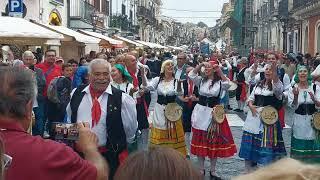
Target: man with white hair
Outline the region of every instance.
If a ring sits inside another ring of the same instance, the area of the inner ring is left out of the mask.
[[[37,107],[34,107],[33,110],[35,114],[35,118],[36,118],[35,124],[32,130],[33,135],[38,135],[43,136],[44,132],[45,122],[46,121],[45,116],[45,97],[43,96],[45,87],[46,87],[46,79],[41,69],[34,66],[35,62],[35,58],[34,54],[30,51],[25,51],[22,56],[23,65],[35,72],[37,83],[37,89],[38,91],[36,101]]]
[[[72,123],[81,122],[85,122],[89,123],[91,129],[98,137],[99,150],[108,162],[110,167],[110,177],[112,178],[118,166],[124,161],[128,154],[127,147],[127,143],[132,143],[135,138],[135,134],[138,126],[137,119],[137,114],[135,104],[135,100],[129,95],[128,95],[110,85],[111,76],[110,78],[111,64],[103,59],[93,59],[88,66],[89,78],[89,85],[80,86],[71,93],[72,95],[71,100],[67,108],[68,118]]]

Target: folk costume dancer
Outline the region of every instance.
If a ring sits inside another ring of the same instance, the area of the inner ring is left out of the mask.
[[[292,129],[291,144],[291,157],[298,160],[308,163],[320,163],[320,150],[319,131],[314,129],[312,126],[312,115],[317,112],[316,107],[320,107],[320,87],[317,85],[312,83],[312,78],[306,66],[299,66],[295,76],[295,80],[296,84],[288,91],[288,106],[294,110],[293,123]]]
[[[141,69],[143,66],[147,72],[147,68],[142,64],[138,64],[136,57],[133,55],[126,55],[125,58],[126,67],[128,71],[133,79],[133,85],[137,92],[135,96],[137,101],[136,106],[137,111],[138,129],[141,132],[137,134],[140,136],[137,138],[138,144],[138,149],[141,150],[147,150],[148,145],[149,129],[149,124],[148,120],[149,112],[149,107],[151,99],[151,97],[150,92],[146,89],[141,88],[142,80],[142,78]],[[146,71],[146,76],[149,76],[146,78],[150,79],[151,77],[149,72],[148,70],[148,74]]]
[[[247,172],[249,172],[259,164],[268,164],[286,155],[286,151],[283,140],[282,135],[282,128],[279,121],[272,125],[267,125],[263,123],[261,119],[260,114],[263,108],[267,106],[271,106],[278,110],[281,108],[282,104],[283,89],[283,85],[278,76],[277,71],[276,62],[272,60],[272,65],[266,65],[265,73],[265,79],[260,82],[256,85],[248,99],[248,105],[250,109],[247,115],[243,129],[244,130],[242,138],[241,146],[239,156],[240,157],[245,159],[245,167]]]
[[[247,66],[248,61],[246,57],[242,57],[239,62],[238,64],[239,70],[239,72],[236,77],[237,83],[236,95],[236,99],[238,104],[238,109],[234,110],[238,112],[243,112],[244,106],[245,106],[245,102],[247,98],[247,87],[245,75],[245,71]]]
[[[143,75],[143,85],[146,89],[151,90],[157,91],[158,97],[156,105],[155,103],[153,118],[153,125],[151,129],[150,142],[150,146],[163,146],[167,147],[172,148],[178,151],[184,156],[186,156],[186,147],[182,122],[182,116],[172,127],[165,116],[165,108],[167,104],[172,103],[176,103],[176,97],[182,94],[182,87],[179,83],[179,81],[174,79],[174,68],[173,61],[167,60],[162,63],[160,77],[153,78],[151,81],[147,82],[146,78]]]
[[[110,83],[110,75],[111,67],[109,63],[102,59],[93,59],[88,66],[90,84],[78,87],[77,89],[73,90],[71,100],[67,108],[68,118],[72,123],[83,122],[89,123],[91,130],[97,135],[98,139],[99,150],[108,162],[110,170],[110,178],[112,179],[117,168],[126,158],[128,156],[127,143],[131,144],[134,140],[138,125],[137,120],[137,114],[135,106],[136,103],[132,97],[113,87]]]
[[[111,76],[113,81],[111,83],[112,86],[118,89],[131,96],[135,98],[134,96],[133,96],[136,91],[137,93],[137,89],[135,89],[132,83],[133,79],[129,73],[126,69],[124,65],[120,64],[116,64],[112,67],[111,72]]]
[[[204,163],[205,157],[210,158],[211,163],[210,174],[213,178],[216,173],[216,166],[217,158],[224,158],[233,156],[236,152],[236,146],[234,142],[232,134],[226,118],[224,120],[221,124],[218,124],[214,121],[212,121],[212,113],[213,109],[216,105],[220,104],[220,100],[221,92],[228,89],[230,87],[228,78],[224,76],[224,75],[216,62],[211,61],[210,63],[206,62],[199,65],[192,71],[188,75],[195,85],[199,87],[199,102],[195,107],[192,113],[191,119],[192,125],[192,130],[191,153],[197,156],[198,158],[201,173],[205,175]],[[208,130],[211,123],[214,124],[216,128],[212,135],[208,134]],[[199,72],[202,67],[205,67],[205,76],[204,78],[198,75]]]
[[[185,134],[185,138],[187,149],[187,158],[190,158],[191,132],[191,118],[192,112],[196,104],[198,103],[199,99],[199,92],[198,88],[188,76],[187,79],[188,80],[183,81],[183,96],[179,96],[179,99],[184,102],[183,109],[183,126]],[[191,70],[192,72],[193,68],[192,67],[188,67],[186,70],[187,75]]]

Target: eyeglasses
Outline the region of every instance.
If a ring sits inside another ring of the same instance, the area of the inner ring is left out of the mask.
[[[4,154],[3,163],[5,169],[8,169],[10,166],[12,162],[12,157],[6,154]]]

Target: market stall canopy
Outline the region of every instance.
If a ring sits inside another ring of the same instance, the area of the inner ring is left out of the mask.
[[[125,42],[129,44],[131,44],[137,47],[143,47],[143,45],[141,44],[126,38],[119,36],[114,36],[115,38]]]
[[[99,33],[82,30],[78,30],[81,32],[88,35],[101,39],[107,41],[112,45],[118,46],[123,44],[123,41],[113,39],[107,36],[103,35]]]
[[[166,46],[170,49],[177,50],[179,51],[183,51],[184,49],[180,47],[170,46]]]
[[[135,41],[143,45],[153,49],[153,48],[160,49],[166,49],[168,48],[159,44],[149,42],[141,41],[137,41],[139,40]]]
[[[101,39],[86,35],[73,30],[63,26],[59,26],[45,25],[44,24],[42,25],[50,29],[58,32],[65,35],[73,37],[75,40],[81,43],[90,44],[99,44],[101,40]]]
[[[50,30],[33,23],[25,19],[12,17],[1,17],[0,15],[0,43],[9,43],[7,44],[13,43],[29,45],[38,45],[45,42],[50,39],[63,39],[64,37],[63,35]]]

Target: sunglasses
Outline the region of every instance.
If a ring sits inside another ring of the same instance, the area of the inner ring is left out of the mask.
[[[3,164],[5,169],[8,169],[10,166],[12,162],[12,157],[6,154],[4,154]]]

